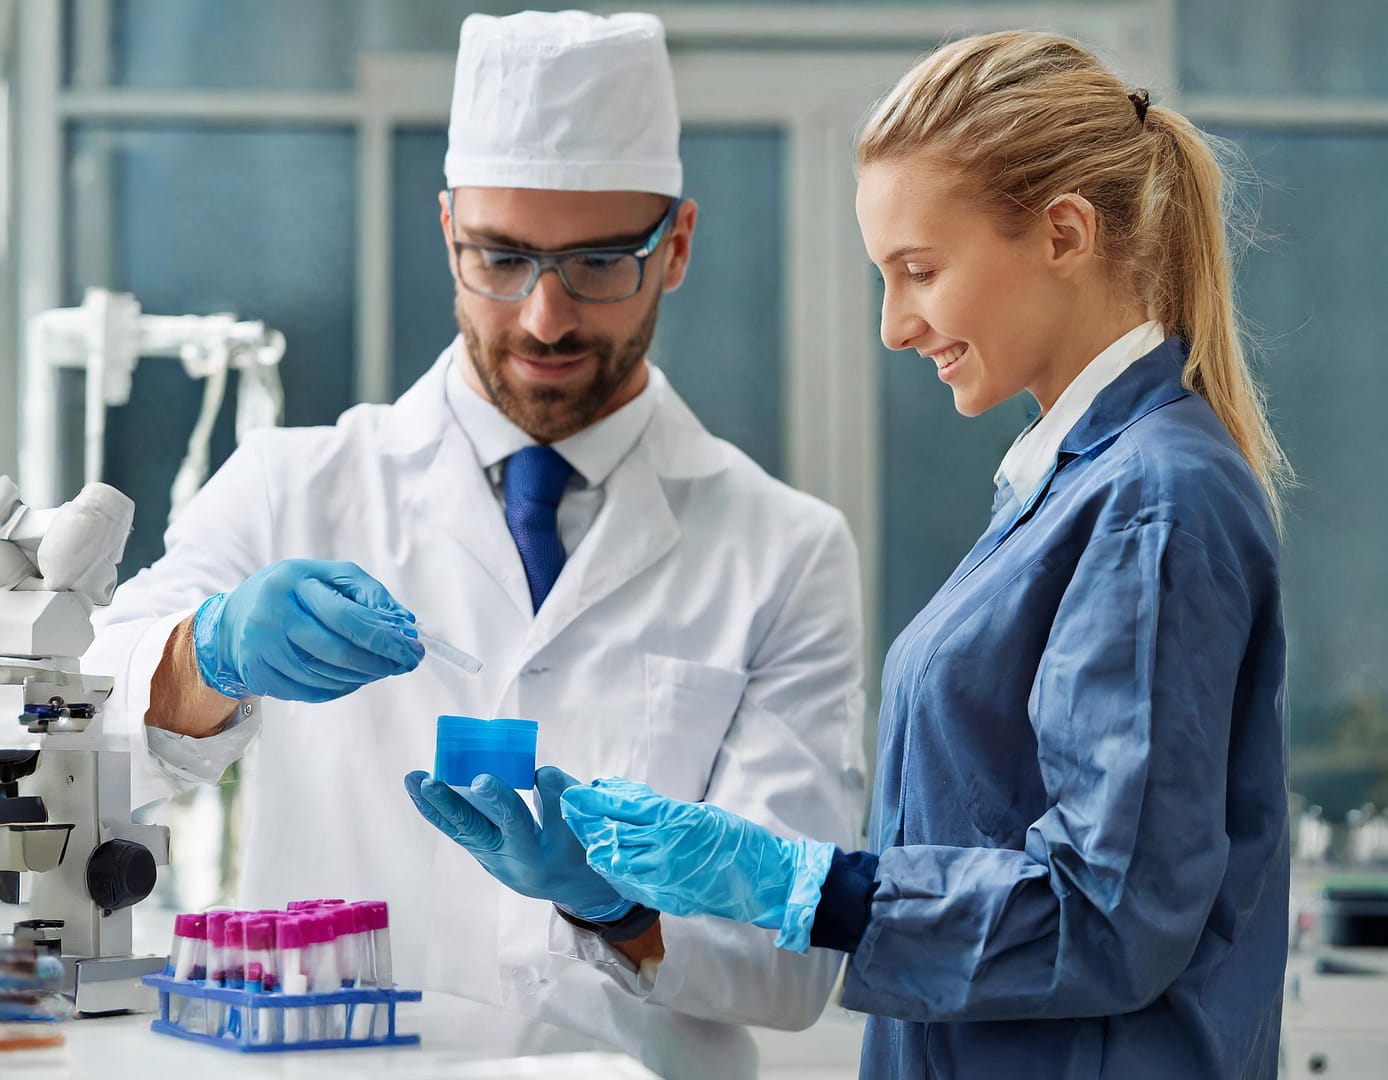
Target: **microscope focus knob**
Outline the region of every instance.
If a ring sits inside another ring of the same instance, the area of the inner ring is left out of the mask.
[[[141,844],[123,839],[113,839],[98,845],[92,852],[86,868],[86,881],[88,892],[94,902],[107,913],[135,904],[147,897],[153,889],[156,881],[156,865],[152,853]]]

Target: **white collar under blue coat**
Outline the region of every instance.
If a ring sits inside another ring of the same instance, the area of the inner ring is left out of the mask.
[[[651,365],[647,384],[635,398],[614,412],[574,434],[553,444],[553,448],[567,461],[590,487],[600,486],[639,440],[650,420],[665,382],[663,374]],[[491,402],[472,389],[463,378],[460,365],[466,361],[461,338],[455,340],[445,381],[445,392],[449,406],[473,446],[480,464],[488,471],[522,448],[537,444],[535,440],[511,421]]]
[[[1061,394],[1051,408],[1019,435],[1003,459],[994,477],[995,484],[1000,484],[1005,478],[1020,505],[1024,506],[1054,464],[1061,444],[1074,426],[1088,411],[1098,395],[1133,363],[1159,346],[1165,338],[1162,326],[1157,321],[1148,321],[1124,334],[1088,363]]]

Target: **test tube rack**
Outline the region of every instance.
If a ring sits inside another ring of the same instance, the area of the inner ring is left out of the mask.
[[[255,992],[175,979],[166,973],[143,976],[144,983],[158,990],[160,1015],[151,1022],[151,1031],[243,1053],[412,1045],[420,1043],[420,1035],[396,1033],[396,1003],[421,1001],[421,991],[390,988],[346,988],[336,991],[289,994],[281,992]],[[362,1010],[370,1010],[369,1020]]]

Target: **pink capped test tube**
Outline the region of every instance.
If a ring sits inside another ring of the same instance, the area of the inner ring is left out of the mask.
[[[206,985],[212,987],[226,986],[226,926],[235,913],[223,910],[208,913],[206,917],[207,944]],[[206,1000],[208,1034],[220,1036],[224,1033],[227,1015],[227,1007],[224,1003]]]
[[[306,937],[303,917],[295,915],[277,919],[276,930],[277,958],[276,965],[281,988],[285,995],[296,996],[308,993],[308,981],[305,965]],[[283,1008],[283,1040],[288,1043],[303,1042],[308,1036],[308,1008]]]
[[[202,914],[183,913],[176,916],[168,971],[176,981],[206,980],[207,940],[207,917]]]
[[[238,912],[225,921],[223,951],[224,983],[229,989],[244,989],[245,963],[245,939],[244,930],[247,917],[244,913]]]
[[[383,901],[364,901],[356,906],[361,912],[375,985],[387,989],[393,988],[393,972],[387,903]]]
[[[207,914],[206,919],[207,945],[207,984],[213,986],[221,986],[225,984],[226,973],[225,966],[226,924],[233,916],[233,911],[215,911]]]
[[[318,909],[312,909],[299,917],[304,937],[304,968],[310,994],[340,990],[334,942],[334,918],[332,914]],[[318,1006],[310,1009],[309,1038],[317,1040],[339,1037],[341,1032],[335,1018],[339,1007]]]
[[[333,920],[337,971],[342,989],[356,987],[361,964],[362,942],[364,934],[359,931],[359,916],[354,906],[345,904],[323,909]]]
[[[207,976],[207,919],[205,915],[184,913],[176,916],[173,940],[167,972],[177,981],[205,981]],[[183,1029],[204,1034],[207,1029],[207,1001],[197,998],[185,997],[180,1000],[173,1022]]]
[[[273,991],[277,982],[274,965],[274,926],[270,919],[258,915],[246,917],[243,926],[245,954],[245,988],[251,992]]]
[[[393,988],[393,972],[387,903],[383,901],[363,901],[354,905],[363,937],[364,949],[362,954],[360,984],[389,990]],[[381,1004],[371,1007],[369,1026],[365,1026],[364,1037],[373,1037],[386,1030],[389,1005]],[[364,1018],[367,1010],[363,1010],[361,1017],[355,1018],[354,1034],[363,1034]]]
[[[244,943],[244,989],[251,993],[273,990],[276,980],[274,965],[274,926],[268,918],[256,914],[245,916],[242,928]],[[249,1026],[251,1042],[258,1044],[264,1044],[275,1040],[275,1010],[260,1009],[252,1007],[247,1010],[246,1022]]]

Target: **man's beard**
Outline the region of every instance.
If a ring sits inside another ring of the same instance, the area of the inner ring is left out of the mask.
[[[660,295],[659,291],[633,335],[619,343],[605,337],[584,338],[569,334],[548,345],[521,330],[517,336],[482,343],[472,322],[465,316],[460,298],[455,301],[455,317],[475,371],[489,398],[506,417],[539,442],[556,442],[585,428],[596,420],[647,353],[655,330]],[[512,376],[508,352],[539,360],[586,355],[593,364],[593,375],[581,385],[532,385]]]

